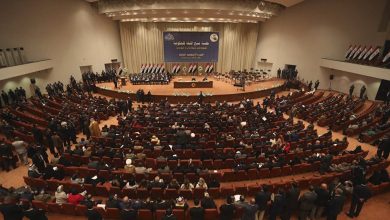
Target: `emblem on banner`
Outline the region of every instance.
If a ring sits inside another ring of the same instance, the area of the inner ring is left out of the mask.
[[[217,34],[214,33],[210,35],[210,41],[213,42],[214,42],[218,41],[218,37],[219,38]]]
[[[174,39],[174,38],[173,34],[169,33],[165,35],[164,38],[166,41],[173,41]]]

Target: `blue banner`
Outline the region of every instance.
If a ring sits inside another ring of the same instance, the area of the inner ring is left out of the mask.
[[[219,32],[163,32],[164,48],[164,61],[167,62],[218,62],[219,37]]]

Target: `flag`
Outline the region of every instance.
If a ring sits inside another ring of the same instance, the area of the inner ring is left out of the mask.
[[[373,60],[378,54],[379,56],[379,54],[381,51],[381,47],[378,47],[371,55],[369,58],[369,61]]]
[[[347,58],[350,52],[353,50],[354,46],[350,45],[348,50],[347,51],[345,55],[345,58]]]
[[[356,46],[352,51],[347,58],[347,59],[351,59],[356,51],[357,51],[360,46]]]
[[[153,64],[153,65],[150,72],[153,73],[155,72],[156,68],[156,64]]]
[[[371,47],[364,56],[363,59],[364,60],[365,60],[373,53],[376,48],[372,47]]]
[[[160,73],[164,73],[165,69],[165,68],[164,64],[161,64]]]
[[[193,66],[192,62],[189,66],[188,71],[188,73],[191,73]]]
[[[173,73],[175,73],[177,66],[177,64],[174,64],[171,71]]]
[[[212,63],[209,68],[209,73],[212,73],[214,66]]]
[[[205,73],[208,73],[210,65],[211,64],[207,63],[205,69]]]
[[[149,73],[151,68],[151,64],[149,63],[146,69],[145,73]]]
[[[140,73],[143,73],[145,66],[146,65],[142,64],[140,69]]]
[[[354,54],[352,59],[354,59],[358,57],[358,56],[362,51],[364,46],[363,46],[359,47],[359,49],[354,53],[356,54]]]
[[[193,64],[193,67],[191,73],[195,73],[197,68],[197,64]]]
[[[181,65],[179,64],[178,63],[176,70],[175,74],[176,72],[176,74],[179,73],[180,69],[181,69]]]
[[[155,73],[159,73],[160,72],[161,64],[157,64],[157,66],[155,72]]]
[[[385,63],[390,57],[390,50],[384,58],[383,58],[382,62]]]
[[[358,57],[359,60],[362,59],[369,49],[368,45],[366,48],[365,46],[365,48],[360,54]]]

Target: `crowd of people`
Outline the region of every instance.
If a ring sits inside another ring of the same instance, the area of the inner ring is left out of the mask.
[[[123,219],[136,219],[138,209],[165,210],[165,219],[176,219],[173,210],[182,209],[189,212],[191,219],[205,219],[205,209],[219,208],[221,219],[232,219],[236,212],[242,212],[241,219],[263,219],[266,214],[269,219],[290,219],[291,215],[297,211],[300,220],[317,219],[324,215],[329,219],[336,219],[341,212],[347,195],[352,195],[352,202],[348,217],[358,216],[364,203],[372,196],[367,184],[367,180],[374,184],[389,182],[386,170],[375,171],[369,178],[366,170],[389,156],[388,138],[381,141],[377,156],[368,160],[359,157],[352,164],[337,164],[332,162],[334,157],[357,154],[363,152],[358,146],[354,151],[330,150],[334,147],[348,145],[347,139],[332,140],[332,131],[319,136],[311,123],[305,127],[302,121],[294,123],[292,114],[288,120],[283,118],[283,105],[290,102],[290,98],[300,94],[290,94],[286,97],[279,97],[273,94],[261,104],[248,99],[235,104],[226,102],[206,103],[195,103],[172,105],[168,101],[155,102],[135,107],[132,100],[118,100],[92,96],[85,84],[97,80],[93,73],[83,75],[84,83],[78,83],[72,76],[66,88],[59,82],[46,86],[49,97],[43,96],[19,103],[15,102],[14,109],[1,109],[1,131],[8,138],[1,141],[0,150],[2,157],[2,167],[7,170],[18,165],[18,157],[22,165],[29,165],[27,176],[44,180],[69,178],[63,169],[67,167],[86,167],[93,170],[120,171],[130,174],[125,177],[122,172],[105,177],[99,174],[83,176],[76,172],[70,178],[70,183],[79,185],[90,184],[94,186],[104,184],[122,189],[168,189],[185,190],[204,189],[205,193],[199,198],[194,198],[193,205],[188,204],[186,198],[180,196],[173,199],[154,198],[136,199],[110,194],[108,199],[98,199],[85,190],[66,189],[60,184],[54,194],[44,188],[34,188],[27,186],[16,189],[0,187],[0,196],[5,199],[0,206],[5,219],[21,219],[25,216],[31,219],[46,219],[44,211],[32,207],[31,202],[37,200],[44,202],[54,201],[58,204],[86,205],[88,209],[86,213],[89,219],[101,219],[102,215],[93,208],[97,205],[103,205],[107,208],[119,208]],[[225,203],[219,207],[207,190],[220,187],[220,178],[203,179],[202,174],[214,172],[203,162],[208,160],[220,160],[225,163],[224,167],[237,173],[243,171],[280,168],[300,164],[312,164],[319,162],[318,171],[322,174],[351,170],[353,177],[346,182],[336,180],[328,185],[324,183],[310,187],[308,192],[301,193],[299,184],[294,182],[286,188],[278,188],[271,190],[271,186],[263,185],[260,191],[248,199],[243,195],[229,195]],[[147,152],[169,152],[154,157],[163,164],[154,168],[146,165]],[[41,109],[44,121],[39,124],[26,120],[31,109]],[[118,125],[99,127],[99,119],[117,115]],[[182,174],[186,177],[182,180],[173,178],[168,181],[162,177],[166,174]],[[17,132],[26,133],[28,129],[33,141],[26,141],[19,137]],[[136,178],[135,174],[151,174],[158,173],[154,178]],[[137,101],[143,102],[147,96],[140,89]],[[31,123],[31,127],[16,127],[15,122]],[[194,155],[185,159],[179,152],[185,150]],[[75,156],[86,157],[88,161],[72,160]],[[76,134],[81,131],[86,137],[78,140]],[[194,174],[195,178],[187,178],[187,174]],[[268,111],[267,107],[275,107],[273,111]],[[47,149],[53,156],[50,161]],[[120,166],[113,163],[121,160]],[[248,163],[250,157],[255,159]],[[174,161],[174,165],[166,163]],[[203,146],[200,152],[198,146]],[[199,152],[195,159],[195,152]],[[287,158],[291,154],[296,156]]]
[[[132,74],[129,76],[130,82],[134,85],[142,85],[149,84],[158,85],[169,84],[172,78],[172,76],[171,74],[166,72],[161,72],[163,73],[140,73]]]

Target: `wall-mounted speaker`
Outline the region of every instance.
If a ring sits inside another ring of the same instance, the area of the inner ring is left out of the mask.
[[[334,79],[334,75],[332,73],[329,77],[330,80],[333,80]]]

